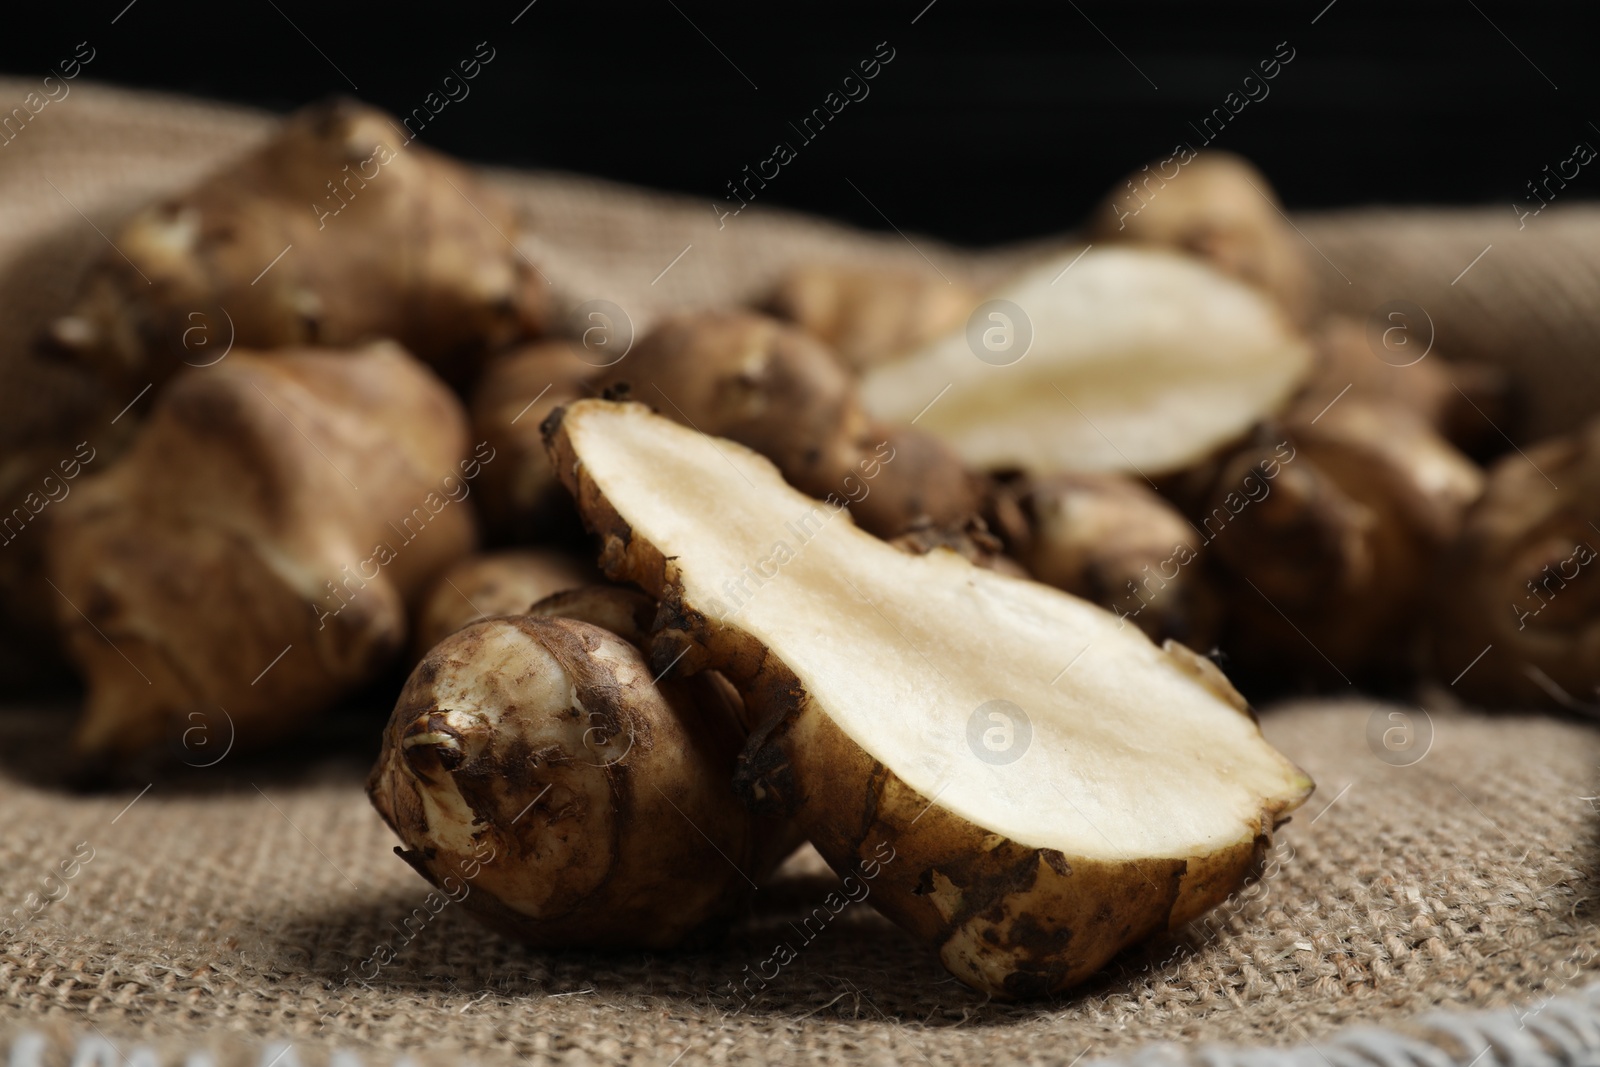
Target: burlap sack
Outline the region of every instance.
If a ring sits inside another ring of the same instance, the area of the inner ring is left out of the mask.
[[[360,792],[377,724],[352,715],[320,727],[291,764],[226,756],[215,766],[114,796],[73,796],[48,783],[72,709],[16,705],[0,713],[0,1032],[14,1064],[65,1063],[70,1046],[110,1067],[148,1045],[163,1064],[204,1048],[229,1063],[315,1063],[344,1048],[387,1063],[403,1050],[424,1062],[639,1063],[1069,1063],[1130,1054],[1152,1042],[1222,1042],[1278,1048],[1319,1041],[1353,1024],[1405,1026],[1424,1010],[1537,1003],[1600,974],[1594,895],[1600,736],[1578,721],[1370,703],[1349,697],[1270,709],[1262,717],[1269,738],[1315,776],[1320,790],[1286,830],[1262,882],[1189,931],[1123,959],[1069,1001],[1024,1007],[987,1003],[948,977],[926,951],[859,905],[806,945],[795,925],[831,879],[813,852],[796,857],[722,949],[682,956],[539,954],[491,937],[453,906],[429,914],[424,884],[389,851],[394,842]],[[1585,304],[1600,274],[1600,211],[1552,208],[1519,231],[1511,211],[1340,213],[1296,220],[1317,252],[1327,302],[1362,312],[1396,298],[1416,301],[1436,320],[1439,349],[1505,363],[1528,388],[1537,429],[1565,428],[1599,407],[1593,352],[1600,316]],[[79,84],[0,151],[0,435],[8,445],[35,433],[52,377],[16,371],[17,355],[69,297],[75,277],[125,212],[244,149],[269,127],[261,115]],[[497,178],[534,216],[540,262],[576,296],[613,299],[643,327],[665,307],[730,303],[756,294],[790,262],[841,257],[922,264],[983,284],[1038,248],[967,254],[919,237],[865,235],[805,217],[751,210],[720,227],[709,204],[565,176],[503,174]],[[753,1002],[729,992],[783,940],[799,957]],[[1468,1040],[1431,1044],[1441,1063],[1466,1062],[1479,1053]],[[1315,1062],[1351,1063],[1358,1037],[1318,1047]],[[1411,731],[1404,759],[1383,747],[1384,730]],[[1600,1027],[1578,1024],[1565,1063]],[[0,102],[26,95],[27,83],[0,81]]]

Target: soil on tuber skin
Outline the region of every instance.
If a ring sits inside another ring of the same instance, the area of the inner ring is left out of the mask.
[[[613,580],[632,582],[660,601],[661,636],[672,635],[690,668],[721,671],[740,690],[756,727],[744,751],[734,784],[755,810],[791,815],[841,877],[872,882],[870,903],[929,947],[957,978],[988,995],[1010,999],[1058,996],[1133,942],[1196,917],[1225,899],[1253,870],[1277,825],[1313,788],[1307,777],[1265,743],[1243,700],[1213,664],[1171,641],[1159,649],[1138,631],[1080,599],[971,564],[953,551],[902,552],[846,522],[821,523],[803,552],[772,555],[784,578],[736,592],[742,562],[772,551],[766,532],[816,503],[785,483],[770,463],[733,441],[709,439],[640,405],[584,400],[556,412],[546,423],[554,465],[601,542],[601,564]],[[998,697],[1026,702],[1033,738],[1024,763],[993,755],[965,728]],[[1119,852],[1108,858],[1105,837],[1060,815],[1062,789],[1083,787],[1040,762],[1066,751],[1096,770],[1094,803]],[[1065,677],[1060,690],[1036,666],[1063,656],[1063,647],[1097,646],[1096,669]],[[1163,738],[1160,746],[1126,745],[1129,732]],[[906,633],[916,633],[922,657],[905,655]]]
[[[491,619],[469,625],[435,646],[414,671],[397,703],[367,789],[376,808],[406,846],[401,857],[491,928],[535,947],[676,948],[713,942],[746,907],[753,879],[770,872],[795,843],[790,832],[748,814],[729,787],[744,731],[733,691],[713,676],[659,681],[636,645],[596,625],[570,618],[522,616]]]

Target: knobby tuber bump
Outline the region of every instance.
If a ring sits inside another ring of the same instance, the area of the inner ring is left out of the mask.
[[[731,691],[700,678],[659,681],[637,646],[600,626],[570,618],[522,616],[490,619],[469,625],[436,645],[413,672],[395,707],[367,790],[374,804],[407,848],[400,854],[429,881],[443,889],[471,857],[486,857],[462,903],[480,919],[506,935],[538,947],[668,948],[711,941],[743,908],[756,880],[776,865],[775,835],[767,821],[748,814],[730,787],[744,732]]]
[[[978,326],[934,342],[909,356],[868,369],[861,379],[861,401],[875,418],[892,423],[910,423],[945,440],[967,463],[978,470],[1019,469],[1040,474],[1060,470],[1138,471],[1152,477],[1188,467],[1243,436],[1258,420],[1278,412],[1299,387],[1310,367],[1309,347],[1269,298],[1203,263],[1164,249],[1096,248],[1037,264],[993,294],[995,304],[981,306]]]
[[[412,642],[414,657],[418,659],[442,639],[470,623],[492,616],[527,613],[531,605],[555,593],[582,586],[596,579],[592,566],[563,552],[546,549],[505,550],[462,558],[442,573],[422,601],[416,613]]]
[[[894,358],[962,327],[981,299],[974,290],[930,273],[915,270],[818,264],[797,267],[782,278],[766,305],[775,316],[792,322],[824,341],[849,368],[857,371]]]
[[[1122,242],[1175,249],[1202,259],[1272,296],[1295,321],[1306,321],[1311,307],[1311,280],[1303,247],[1304,239],[1292,230],[1266,177],[1244,159],[1226,152],[1202,152],[1181,163],[1173,174],[1152,173],[1149,165],[1131,174],[1109,193],[1088,223],[1084,239],[1094,243]]]
[[[575,342],[554,340],[521,347],[490,360],[473,392],[470,407],[474,437],[489,442],[500,458],[485,474],[478,503],[489,537],[511,544],[547,539],[553,531],[558,532],[572,505],[551,471],[539,427],[544,418],[556,407],[584,396],[598,368],[584,358],[587,352]]]
[[[1231,578],[1229,634],[1222,645],[1246,667],[1282,677],[1309,674],[1381,678],[1414,668],[1423,596],[1438,553],[1458,532],[1463,514],[1482,489],[1483,473],[1407,408],[1347,396],[1317,416],[1290,418],[1281,437],[1268,432],[1223,463],[1207,503],[1194,519]]]
[[[485,354],[541,331],[546,317],[548,285],[514,243],[521,227],[516,213],[463,167],[415,143],[398,147],[397,125],[383,113],[348,100],[307,108],[286,120],[276,135],[249,155],[189,190],[138,213],[111,236],[113,244],[92,268],[71,311],[48,330],[47,344],[124,382],[161,381],[184,366],[213,364],[228,347],[271,349],[299,345],[346,346],[391,336],[454,382],[466,382]]]
[[[1484,493],[1470,511],[1443,564],[1434,604],[1432,666],[1437,678],[1456,679],[1454,687],[1471,699],[1503,706],[1555,705],[1594,714],[1600,706],[1600,489],[1600,420],[1578,431],[1526,448],[1526,455],[1508,455],[1490,468]]]
[[[1061,473],[1024,480],[1010,487],[1029,523],[1027,535],[1013,550],[1034,578],[1089,600],[1136,624],[1156,641],[1172,638],[1202,651],[1214,643],[1222,611],[1205,566],[1198,562],[1200,537],[1179,512],[1150,489],[1121,475]]]
[[[110,471],[86,478],[60,506],[49,549],[49,576],[60,591],[56,616],[90,690],[74,745],[85,756],[130,754],[158,743],[191,713],[232,722],[239,748],[286,735],[384,668],[405,645],[407,601],[419,595],[439,572],[474,546],[475,526],[466,495],[487,454],[468,460],[465,418],[457,401],[433,374],[390,342],[353,352],[294,351],[267,356],[236,351],[216,366],[181,374],[163,391],[128,454]]]
[[[695,433],[638,405],[585,399],[557,412],[546,423],[554,465],[601,542],[603,568],[662,601],[653,655],[664,668],[721,670],[740,690],[757,727],[741,759],[739,785],[759,810],[792,814],[841,876],[876,861],[871,903],[932,947],[955,975],[978,989],[1006,997],[1050,996],[1082,980],[1130,943],[1190,920],[1225,899],[1253,870],[1277,823],[1309,794],[1311,781],[1265,742],[1242,700],[1214,665],[1172,642],[1162,649],[1106,611],[1052,588],[974,566],[953,552],[904,553],[843,521],[809,522],[823,506],[785,484],[771,463],[735,443]],[[727,600],[749,564],[761,578],[738,608]]]
[[[626,390],[626,394],[703,433],[731,438],[770,458],[791,484],[810,495],[847,504],[861,526],[882,537],[896,536],[923,518],[942,524],[959,523],[983,510],[986,501],[985,482],[971,474],[951,449],[914,427],[878,427],[868,421],[857,399],[854,381],[822,343],[799,329],[755,313],[683,313],[665,320],[595,383],[604,391]]]

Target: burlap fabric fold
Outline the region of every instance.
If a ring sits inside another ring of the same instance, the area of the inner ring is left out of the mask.
[[[378,722],[347,714],[292,760],[227,757],[216,766],[113,795],[77,796],[49,783],[71,706],[8,706],[0,718],[0,1045],[64,1065],[69,1040],[105,1041],[107,1067],[145,1045],[169,1062],[206,1048],[225,1062],[265,1063],[290,1041],[297,1061],[316,1065],[342,1047],[386,1063],[402,1050],[424,1063],[639,1063],[1059,1063],[1129,1055],[1153,1041],[1281,1047],[1322,1040],[1350,1025],[1398,1024],[1433,1008],[1490,1009],[1574,991],[1600,973],[1596,899],[1600,735],[1578,720],[1370,703],[1356,695],[1267,709],[1267,735],[1318,780],[1319,791],[1284,832],[1262,882],[1192,929],[1125,958],[1071,999],[1041,1007],[989,1004],[946,976],[935,960],[864,906],[851,907],[809,942],[795,927],[832,877],[811,852],[794,859],[721,949],[681,956],[538,954],[494,938],[453,907],[429,913],[424,884],[390,851],[394,842],[360,792]],[[1594,354],[1600,319],[1589,298],[1600,277],[1600,211],[1553,207],[1521,229],[1510,207],[1469,212],[1358,211],[1299,218],[1328,304],[1361,312],[1404,298],[1427,310],[1441,350],[1506,364],[1527,388],[1532,427],[1562,429],[1600,408]],[[77,275],[123,214],[247,148],[270,127],[259,114],[79,84],[0,151],[0,445],[29,440],[55,381],[46,371],[18,372],[18,354],[68,299]],[[534,217],[539,261],[572,296],[618,302],[642,329],[665,308],[747,300],[794,261],[839,258],[922,264],[984,284],[1046,246],[968,253],[916,236],[862,234],[815,219],[753,209],[721,226],[709,204],[565,175],[496,174]],[[786,940],[799,956],[754,1000],[731,989]],[[0,80],[0,102],[27,95],[28,83]],[[1403,758],[1382,743],[1389,730],[1409,731]],[[11,1043],[26,1030],[44,1044]]]

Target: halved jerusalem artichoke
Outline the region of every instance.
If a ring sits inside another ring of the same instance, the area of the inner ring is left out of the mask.
[[[548,283],[515,244],[520,220],[500,196],[455,162],[407,139],[388,115],[349,100],[338,100],[296,112],[262,147],[186,192],[143,210],[121,227],[84,282],[74,309],[52,326],[45,340],[51,347],[136,388],[153,379],[158,383],[187,365],[208,366],[231,346],[267,349],[306,345],[349,346],[391,336],[458,385],[470,380],[484,354],[541,331],[547,317]]]
[[[451,892],[483,922],[511,937],[539,947],[667,948],[711,940],[738,913],[768,862],[766,826],[743,809],[729,786],[744,731],[721,689],[693,679],[657,683],[640,649],[607,630],[572,618],[501,617],[471,624],[434,647],[412,674],[394,710],[367,791],[381,815],[408,848],[400,854],[431,883]]]
[[[1131,942],[1194,918],[1226,897],[1249,875],[1276,826],[1312,789],[1307,777],[1264,741],[1244,702],[1213,665],[1173,642],[1161,649],[1107,612],[1049,587],[976,567],[952,552],[905,554],[855,528],[848,517],[787,487],[770,463],[736,444],[699,435],[636,405],[584,400],[552,415],[546,424],[554,465],[602,542],[602,566],[662,599],[667,620],[652,655],[727,673],[760,723],[744,755],[741,782],[757,805],[793,813],[823,855],[841,875],[873,865],[871,903],[937,950],[950,971],[977,989],[1012,997],[1050,995],[1079,982]]]
[[[452,395],[427,368],[387,341],[353,353],[303,350],[267,356],[236,352],[214,367],[186,372],[166,387],[127,455],[107,473],[85,478],[59,506],[48,552],[48,574],[60,593],[55,609],[71,655],[86,676],[90,695],[73,744],[84,758],[137,753],[159,743],[192,712],[231,720],[239,749],[284,736],[382,670],[405,645],[407,606],[442,569],[472,549],[476,527],[466,498],[470,474],[464,413]]]
[[[1467,514],[1460,534],[1446,557],[1436,589],[1432,658],[1434,671],[1471,699],[1500,706],[1558,706],[1593,714],[1600,708],[1600,489],[1600,420],[1576,432],[1529,447],[1524,455],[1508,455],[1491,468],[1483,495]]]
[[[413,655],[418,659],[442,639],[474,621],[493,616],[526,613],[531,605],[555,593],[582,586],[596,578],[591,566],[578,559],[556,550],[527,549],[493,552],[464,557],[442,573],[417,609],[412,639]]]
[[[766,305],[775,316],[792,322],[825,342],[849,368],[858,371],[904,354],[943,335],[960,329],[981,299],[973,289],[925,271],[818,264],[794,268],[780,282]]]
[[[890,422],[910,422],[945,439],[968,464],[980,469],[1017,468],[1041,474],[1057,470],[1121,471],[1154,477],[1196,463],[1281,407],[1297,389],[1310,367],[1309,348],[1271,301],[1241,282],[1174,252],[1133,248],[1093,249],[1036,266],[994,294],[994,302],[980,306],[965,332],[945,337],[901,360],[876,366],[862,377],[861,399],[872,416]]]
[[[1118,242],[1172,248],[1195,256],[1271,295],[1296,322],[1309,318],[1312,283],[1304,238],[1293,231],[1267,178],[1246,160],[1230,153],[1210,151],[1179,156],[1136,171],[1112,189],[1086,225],[1085,239],[1097,243]]]

